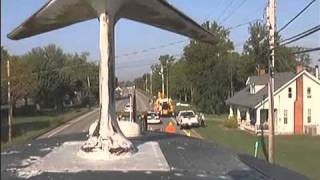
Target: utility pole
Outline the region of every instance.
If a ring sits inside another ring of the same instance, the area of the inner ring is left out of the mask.
[[[91,92],[91,85],[89,76],[87,76],[87,80],[88,94],[88,105],[90,110],[91,106],[91,99],[90,101],[91,96],[90,98]]]
[[[129,121],[132,122],[133,122],[132,117],[133,107],[132,98],[133,94],[129,95],[129,102],[130,106],[129,117]]]
[[[232,64],[231,62],[231,67],[230,80],[230,97],[234,96],[233,95],[234,90],[233,89],[233,69]]]
[[[162,86],[162,97],[164,94],[164,75],[163,64],[161,64],[161,72]]]
[[[169,65],[168,61],[166,61],[167,73],[167,93],[166,91],[167,95],[167,98],[169,98]]]
[[[150,93],[153,97],[153,92],[152,79],[153,73],[151,69],[150,76]]]
[[[12,116],[13,112],[12,107],[11,90],[10,83],[10,62],[8,58],[7,63],[7,75],[8,81],[7,79],[8,91],[8,107],[9,105],[8,110],[8,141],[11,142],[12,142]]]
[[[276,11],[276,0],[269,0],[268,10],[267,11],[269,34],[269,46],[270,50],[269,65],[269,80],[268,84],[269,104],[269,127],[268,148],[268,159],[269,163],[274,163],[275,159],[275,149],[274,144],[275,146],[274,139],[274,122],[275,118],[274,113],[274,71],[275,51],[275,45],[276,19],[275,15]]]
[[[137,119],[136,112],[137,114],[136,110],[137,112],[136,101],[136,89],[134,89],[134,91],[132,99],[132,122],[136,122],[137,121],[136,117]]]
[[[90,83],[90,79],[88,75],[87,77],[87,81],[88,91],[90,88],[91,84]]]
[[[146,74],[145,85],[145,91],[148,92],[148,74]]]

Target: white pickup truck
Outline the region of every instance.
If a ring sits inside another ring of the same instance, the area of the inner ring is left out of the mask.
[[[177,117],[176,118],[176,122],[178,126],[179,124],[181,128],[187,128],[196,127],[194,126],[198,127],[199,125],[198,117],[197,116],[194,112],[195,111],[189,110],[185,111],[181,111],[179,112]]]
[[[148,112],[147,115],[147,123],[150,124],[160,124],[161,122],[159,115],[154,112]]]

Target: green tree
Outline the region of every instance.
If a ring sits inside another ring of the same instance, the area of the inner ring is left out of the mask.
[[[171,67],[170,70],[170,93],[172,97],[172,98],[176,99],[180,101],[188,101],[188,100],[190,97],[190,91],[189,91],[191,87],[187,80],[186,75],[187,72],[185,71],[186,67],[186,63],[184,59],[182,58],[170,66]]]
[[[212,45],[192,40],[184,49],[183,57],[177,60],[175,60],[168,55],[164,55],[159,58],[160,63],[152,66],[153,76],[153,89],[154,95],[161,90],[161,77],[160,72],[162,63],[166,69],[166,62],[172,59],[169,67],[170,81],[170,96],[176,100],[189,102],[195,105],[198,110],[210,113],[222,113],[226,111],[225,100],[236,92],[245,87],[245,83],[248,77],[254,75],[258,72],[268,71],[269,52],[268,33],[267,27],[264,23],[258,22],[251,24],[248,30],[250,35],[244,46],[243,51],[241,54],[234,51],[234,46],[229,36],[231,32],[214,22],[208,26],[209,31],[216,35],[216,42]],[[300,47],[288,47],[280,45],[281,37],[277,33],[276,37],[275,64],[276,72],[291,71],[295,71],[295,67],[298,62],[308,66],[311,60],[308,54],[293,55],[293,52],[305,49]],[[145,88],[145,75],[141,78],[135,80],[137,87]]]
[[[27,98],[37,86],[37,83],[35,78],[31,71],[30,65],[25,61],[23,57],[19,56],[10,56],[8,52],[2,47],[1,48],[1,94],[2,92],[1,100],[3,104],[6,104],[7,98],[7,84],[8,80],[10,80],[11,88],[11,95],[14,108],[17,101],[18,100],[23,98],[27,99]],[[10,61],[10,79],[8,79],[7,74],[7,61]]]
[[[262,22],[258,21],[250,25],[248,30],[250,35],[243,48],[244,54],[248,59],[246,60],[250,62],[246,64],[252,67],[248,67],[248,69],[254,69],[258,70],[259,69],[263,69],[267,70],[268,66],[269,49],[268,40],[268,29],[265,23],[260,23]]]
[[[10,56],[9,55],[8,51],[2,46],[1,47],[1,104],[7,104],[7,71],[6,66],[7,68],[7,62]]]
[[[258,74],[261,70],[268,71],[269,56],[270,56],[268,37],[268,29],[266,24],[258,21],[249,26],[248,30],[250,35],[248,39],[244,45],[243,59],[245,64],[247,65],[244,70],[248,76],[254,74]],[[305,53],[294,56],[293,53],[299,50],[304,50],[305,48],[294,46],[296,47],[290,47],[282,46],[280,42],[281,42],[281,36],[276,33],[276,39],[275,37],[276,42],[275,53],[275,71],[278,72],[291,71],[295,71],[295,68],[298,62],[306,66],[310,65],[310,56]]]
[[[184,55],[186,64],[185,69],[185,74],[190,86],[191,101],[201,110],[210,113],[223,113],[225,108],[224,101],[229,95],[230,89],[230,78],[228,78],[229,70],[228,66],[228,62],[231,57],[230,55],[234,48],[233,44],[229,37],[230,32],[226,29],[214,22],[208,26],[210,32],[216,35],[216,43],[212,45],[195,41],[191,41],[189,45],[184,48]]]
[[[158,92],[161,92],[161,68],[160,64],[155,64],[151,66],[152,74],[152,88],[153,96],[157,96]]]
[[[36,79],[35,74],[32,73],[32,70],[30,66],[27,61],[26,62],[23,56],[12,56],[10,59],[10,72],[11,76],[10,77],[11,89],[12,101],[14,106],[19,99],[25,99],[26,106],[28,101],[27,102],[28,97],[32,94],[32,92],[36,90],[38,86],[38,83]]]
[[[70,82],[70,78],[66,77],[64,73],[64,67],[67,57],[64,53],[62,49],[53,45],[49,45],[43,48],[34,48],[30,52],[26,54],[26,58],[31,65],[32,63],[33,71],[36,75],[37,80],[40,85],[34,93],[34,97],[35,101],[43,105],[51,107],[54,106],[61,110],[63,109],[63,99],[66,93],[67,87]]]

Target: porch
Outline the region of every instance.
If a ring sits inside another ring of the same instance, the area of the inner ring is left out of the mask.
[[[239,129],[247,131],[251,133],[258,134],[268,134],[268,110],[266,109],[261,109],[259,110],[251,108],[241,107],[236,107],[230,106],[229,116],[229,120],[231,118],[236,118],[238,122],[239,128]]]

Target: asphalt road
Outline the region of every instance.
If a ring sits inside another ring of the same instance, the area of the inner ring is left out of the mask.
[[[79,133],[84,133],[88,132],[89,127],[93,122],[97,120],[99,116],[99,112],[98,109],[94,109],[93,111],[82,116],[74,120],[68,122],[59,127],[44,134],[37,139],[39,139],[48,138],[57,136],[61,136]],[[142,112],[150,110],[150,106],[148,97],[142,93],[138,91],[136,91],[136,98],[137,110],[138,112]],[[125,104],[129,103],[129,98],[124,98],[126,99],[117,100],[116,105],[116,111],[119,112],[123,112]]]
[[[144,94],[138,90],[136,90],[136,101],[137,109],[135,109],[139,112],[142,112],[151,110],[150,99]],[[129,98],[124,98],[126,99],[117,100],[116,107],[116,111],[119,112],[123,112],[124,110],[124,106],[129,103]],[[126,90],[124,94],[125,97],[128,93],[133,93],[132,91],[128,90]]]
[[[194,137],[200,137],[195,131],[185,130],[180,130],[180,129],[176,124],[173,117],[161,117],[161,123],[159,124],[149,124],[148,126],[148,130],[151,131],[161,132],[165,132],[165,130],[170,121],[173,122],[174,128],[175,126],[176,132],[177,134],[188,135],[190,135]],[[150,98],[144,94],[144,93],[139,90],[136,90],[136,97],[137,111],[141,113],[142,112],[148,111],[152,110],[152,107],[150,103]],[[124,106],[129,103],[129,98],[125,99],[118,100],[116,106],[117,112],[123,112],[124,110]],[[125,94],[125,95],[128,93],[133,93],[127,90]]]
[[[30,178],[42,180],[49,179],[75,179],[80,180],[95,179],[117,179],[122,180],[131,179],[135,180],[150,179],[219,179],[289,179],[291,180],[307,178],[280,166],[271,165],[261,160],[256,159],[250,156],[239,154],[229,149],[224,148],[213,142],[207,142],[198,138],[189,137],[185,135],[189,131],[182,131],[177,127],[177,134],[169,134],[161,132],[172,119],[168,118],[162,118],[163,124],[149,126],[153,132],[149,131],[145,133],[140,137],[130,139],[136,146],[150,142],[157,142],[170,168],[170,171],[118,171],[114,170],[106,171],[83,171],[68,173],[68,169],[64,172],[42,172]],[[93,111],[69,122],[43,135],[37,139],[32,141],[27,144],[11,147],[4,152],[1,152],[1,179],[20,179],[24,177],[28,177],[29,174],[21,174],[21,170],[29,167],[34,163],[38,163],[49,154],[67,142],[74,142],[85,141],[87,138],[87,132],[90,124],[98,118],[98,110]],[[137,106],[140,111],[144,111],[150,109],[147,96],[140,92],[137,92]],[[122,100],[117,102],[117,107],[119,111],[128,100]],[[56,157],[55,161],[59,161],[63,162],[63,157]],[[38,173],[33,170],[28,173]]]
[[[82,116],[78,118],[68,122],[65,124],[40,136],[38,139],[48,138],[57,136],[61,136],[74,134],[79,133],[84,133],[88,132],[89,127],[93,122],[97,120],[99,116],[99,112],[98,109],[94,109],[93,111]],[[148,126],[148,130],[150,131],[165,132],[165,128],[166,128],[170,121],[172,121],[176,129],[176,133],[184,135],[191,134],[191,136],[195,137],[199,137],[194,131],[186,130],[180,130],[180,129],[175,123],[174,119],[169,117],[161,117],[161,123],[159,124],[149,124]],[[151,107],[149,103],[149,98],[144,94],[139,91],[136,91],[136,97],[137,111],[139,112],[143,112],[148,111],[152,108]],[[124,98],[126,99],[117,100],[116,105],[116,111],[119,112],[123,112],[125,104],[129,103],[129,98]]]

